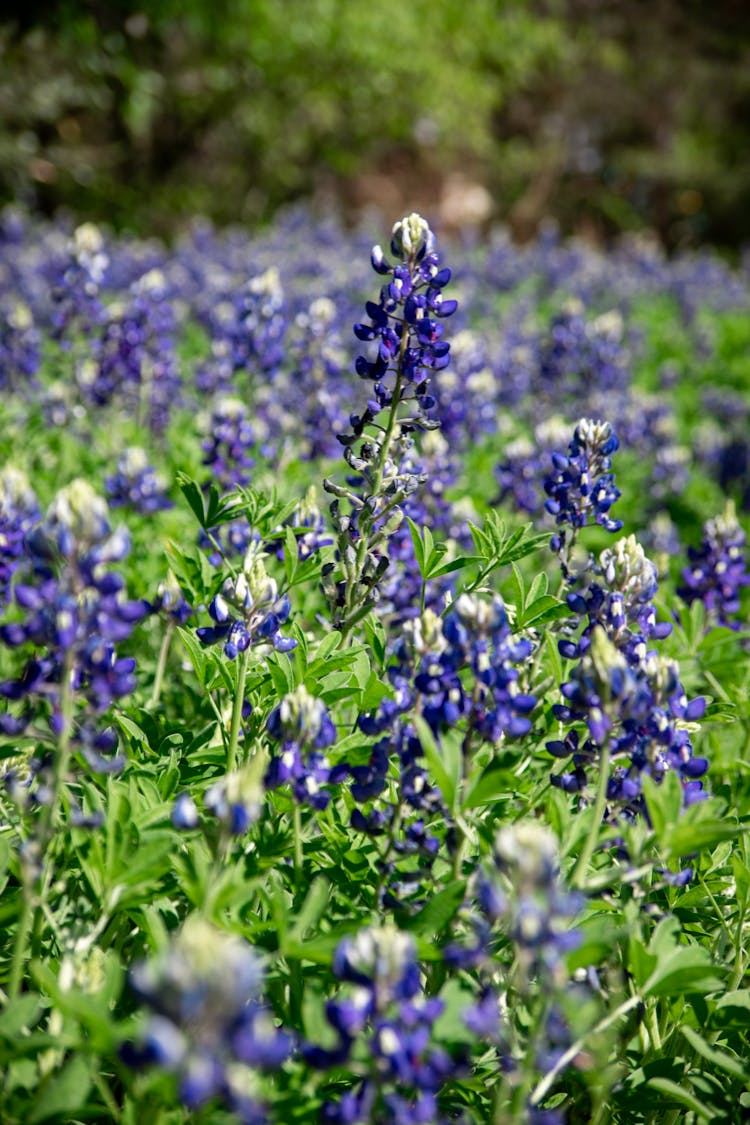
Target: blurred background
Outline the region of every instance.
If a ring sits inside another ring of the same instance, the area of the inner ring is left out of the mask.
[[[281,206],[306,198],[322,208],[334,204],[352,219],[376,205],[389,217],[418,206],[448,229],[505,221],[518,239],[531,238],[550,217],[564,230],[603,242],[623,232],[652,230],[670,249],[709,242],[732,251],[750,241],[750,2],[741,0],[309,0],[5,0],[0,11],[0,204],[13,199],[49,215],[60,208],[125,229],[168,236],[189,216],[202,213],[220,224],[265,222]]]

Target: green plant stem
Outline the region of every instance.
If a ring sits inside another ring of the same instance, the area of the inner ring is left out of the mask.
[[[375,890],[375,907],[378,907],[381,894],[387,878],[387,864],[396,838],[401,827],[402,815],[402,808],[400,803],[399,803],[392,819],[384,850],[381,857],[382,870],[379,875]]]
[[[558,1076],[585,1046],[589,1038],[601,1033],[642,1002],[641,997],[637,994],[630,997],[602,1020],[597,1025],[571,1045],[544,1076],[530,1095],[529,1104],[535,1106],[539,1104],[547,1094]]]
[[[294,845],[294,861],[295,883],[295,890],[298,894],[303,884],[303,868],[304,858],[303,851],[301,811],[300,806],[296,800],[294,800],[293,823]]]
[[[592,822],[583,848],[576,863],[571,880],[571,886],[582,888],[585,880],[586,872],[596,847],[598,840],[606,804],[607,790],[609,779],[610,746],[608,738],[601,750],[599,761],[599,780],[593,812]]]
[[[36,908],[34,902],[34,879],[28,875],[24,876],[23,901],[14,944],[8,988],[9,1001],[15,999],[20,991],[32,924],[37,938],[41,931],[44,909],[51,882],[52,870],[50,864],[45,865],[49,844],[52,838],[55,820],[69,766],[73,711],[72,675],[74,654],[69,650],[66,654],[63,667],[60,691],[61,726],[56,753],[51,797],[43,807],[38,826],[39,863],[42,870],[42,881]]]
[[[8,1003],[12,1003],[17,998],[22,980],[26,951],[33,915],[32,889],[28,880],[24,880],[21,914],[18,921],[11,964],[10,975],[7,990]]]
[[[651,1043],[652,1050],[658,1054],[661,1054],[662,1048],[662,1039],[659,1029],[655,1006],[649,1007],[647,1006],[643,1016]]]
[[[170,619],[167,623],[163,639],[161,644],[152,693],[149,702],[149,707],[153,709],[158,705],[161,693],[171,641],[174,630],[174,622]]]
[[[238,675],[236,693],[234,699],[231,720],[229,743],[227,749],[227,772],[231,773],[235,770],[236,764],[237,749],[244,701],[245,685],[249,660],[249,648],[239,656]]]
[[[347,641],[357,618],[353,617],[356,610],[361,588],[361,579],[368,552],[371,546],[371,530],[375,518],[380,518],[381,512],[377,516],[367,508],[363,511],[360,523],[360,537],[357,548],[354,569],[355,573],[348,578],[345,607],[345,619],[341,629],[342,644]],[[386,463],[396,428],[402,383],[403,363],[408,343],[408,332],[404,326],[398,362],[396,378],[388,420],[379,447],[378,462],[370,494],[370,498],[377,498],[381,490]]]

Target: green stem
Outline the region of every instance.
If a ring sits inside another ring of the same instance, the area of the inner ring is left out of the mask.
[[[231,773],[235,770],[237,751],[244,699],[245,685],[249,660],[249,648],[239,656],[238,676],[236,692],[233,703],[229,743],[227,749],[227,772]]]
[[[529,1104],[535,1106],[539,1104],[549,1091],[560,1073],[566,1068],[586,1045],[588,1039],[601,1033],[642,1002],[640,995],[634,995],[629,998],[588,1032],[574,1043],[558,1060],[553,1068],[547,1072],[530,1095]]]
[[[28,879],[24,879],[22,908],[17,927],[7,992],[9,1004],[13,1002],[18,996],[22,979],[26,952],[33,915],[32,888]]]
[[[160,698],[167,662],[170,645],[175,626],[174,621],[170,619],[167,623],[163,639],[161,644],[152,693],[149,703],[149,707],[153,709],[158,705]]]
[[[393,846],[401,826],[402,814],[402,808],[400,802],[392,819],[384,850],[381,857],[381,869],[376,886],[375,893],[375,907],[378,908],[381,895],[386,882],[388,873],[387,867]]]
[[[32,922],[36,936],[41,934],[44,910],[52,876],[51,864],[45,865],[49,845],[53,836],[54,824],[67,775],[70,756],[70,740],[73,718],[73,702],[72,679],[74,654],[70,649],[66,654],[63,668],[60,689],[61,726],[55,759],[52,790],[48,803],[43,806],[38,826],[39,863],[42,869],[42,883],[35,912],[33,900],[34,880],[30,875],[24,875],[23,903],[15,939],[8,990],[9,999],[13,1000],[20,990]]]
[[[363,512],[359,527],[360,537],[357,548],[354,569],[355,573],[347,580],[347,589],[344,613],[345,621],[341,629],[342,644],[347,640],[355,622],[352,618],[358,602],[361,597],[361,579],[371,541],[370,533],[375,519],[380,517],[382,513],[376,514],[367,507]],[[395,383],[389,417],[379,446],[378,463],[369,498],[377,498],[381,490],[386,463],[395,432],[401,396],[403,363],[408,343],[408,332],[404,324]],[[347,540],[343,545],[344,549],[348,544]],[[369,591],[364,592],[369,597]]]
[[[298,894],[303,884],[303,866],[304,860],[303,849],[301,812],[300,805],[294,800],[293,824],[294,836],[294,857],[295,889]]]
[[[644,1020],[651,1042],[652,1050],[659,1056],[662,1050],[662,1041],[659,1029],[655,1006],[647,1007],[644,1016]]]
[[[601,750],[599,760],[599,779],[597,793],[593,811],[592,822],[584,846],[574,869],[571,881],[571,886],[582,888],[587,870],[597,844],[605,810],[609,777],[610,749],[608,738]]]

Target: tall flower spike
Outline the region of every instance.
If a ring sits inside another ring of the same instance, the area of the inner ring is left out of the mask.
[[[394,225],[390,251],[399,260],[392,266],[379,246],[372,248],[372,264],[377,273],[391,279],[382,286],[378,302],[366,302],[367,320],[353,326],[358,340],[375,345],[371,355],[359,355],[354,366],[359,377],[373,385],[363,413],[350,415],[351,432],[338,435],[347,463],[357,476],[344,488],[327,479],[323,486],[336,497],[330,508],[338,535],[338,578],[333,562],[324,568],[323,587],[332,607],[334,625],[345,635],[374,606],[379,596],[379,584],[388,567],[387,540],[403,520],[402,502],[419,487],[423,478],[410,457],[414,430],[435,428],[438,423],[428,416],[436,401],[429,393],[429,377],[449,364],[450,345],[442,339],[443,319],[453,314],[458,303],[442,296],[452,271],[440,267],[431,230],[423,217],[413,213]],[[341,500],[348,501],[348,515],[341,512]]]
[[[614,483],[614,476],[611,471],[611,456],[619,447],[619,441],[610,423],[583,418],[577,424],[567,455],[552,453],[553,473],[545,479],[544,487],[548,497],[545,506],[561,529],[551,540],[551,548],[560,555],[565,574],[570,562],[570,554],[577,538],[578,530],[593,520],[608,531],[619,531],[623,525],[621,520],[613,519],[608,513],[621,494]],[[567,531],[564,525],[569,525],[571,530]]]

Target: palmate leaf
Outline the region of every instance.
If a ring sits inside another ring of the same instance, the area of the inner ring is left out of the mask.
[[[178,471],[176,475],[177,482],[200,526],[205,531],[230,521],[243,514],[244,508],[234,494],[222,498],[215,486],[211,484],[206,495],[196,481],[183,472]]]
[[[549,535],[536,533],[532,524],[527,524],[509,533],[505,523],[496,512],[491,511],[486,515],[482,530],[470,522],[469,527],[476,547],[484,562],[495,567],[501,567],[517,561],[547,546],[549,542]]]

